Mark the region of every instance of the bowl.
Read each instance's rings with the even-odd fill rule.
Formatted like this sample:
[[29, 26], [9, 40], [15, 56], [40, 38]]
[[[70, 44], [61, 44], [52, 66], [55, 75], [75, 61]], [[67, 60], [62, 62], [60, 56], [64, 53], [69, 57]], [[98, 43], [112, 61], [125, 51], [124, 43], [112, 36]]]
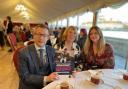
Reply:
[[126, 80], [128, 80], [128, 73], [124, 73], [123, 75], [123, 79]]
[[60, 89], [69, 89], [69, 84], [66, 82], [62, 82], [60, 85]]
[[96, 77], [91, 76], [93, 77], [91, 77], [91, 82], [98, 85], [99, 84], [101, 79], [100, 79]]

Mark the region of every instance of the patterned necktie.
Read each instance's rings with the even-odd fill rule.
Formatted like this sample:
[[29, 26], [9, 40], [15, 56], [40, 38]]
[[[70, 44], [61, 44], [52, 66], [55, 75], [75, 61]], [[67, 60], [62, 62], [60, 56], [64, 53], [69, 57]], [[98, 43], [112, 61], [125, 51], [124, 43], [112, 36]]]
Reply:
[[39, 54], [40, 52], [39, 57], [40, 61], [39, 66], [42, 67], [43, 65], [43, 49], [39, 49]]

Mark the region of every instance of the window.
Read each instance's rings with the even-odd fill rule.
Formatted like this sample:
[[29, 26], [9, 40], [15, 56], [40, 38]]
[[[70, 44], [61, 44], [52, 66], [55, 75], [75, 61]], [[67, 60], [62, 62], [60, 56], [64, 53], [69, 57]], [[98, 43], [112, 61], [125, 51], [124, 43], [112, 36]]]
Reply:
[[101, 10], [98, 14], [97, 25], [104, 31], [102, 31], [107, 41], [108, 42], [112, 44], [114, 48], [115, 54], [116, 55], [115, 57], [115, 61], [116, 65], [115, 68], [123, 68], [125, 67], [126, 57], [127, 53], [128, 55], [128, 46], [127, 48], [128, 42], [128, 13], [127, 11], [128, 7], [128, 3], [127, 3], [123, 5], [118, 8], [109, 7], [101, 9]]
[[69, 17], [69, 25], [67, 26], [72, 26], [70, 25], [74, 26], [77, 26], [77, 16], [72, 16], [74, 17]]
[[57, 26], [57, 27], [61, 27], [62, 25], [62, 20], [59, 20]]
[[[109, 7], [107, 8], [101, 9], [101, 10], [98, 16], [98, 21], [97, 25], [104, 30], [104, 36], [111, 37], [126, 39], [128, 39], [128, 34], [127, 36], [128, 32], [128, 22], [127, 17], [128, 19], [128, 13], [127, 11], [128, 7], [128, 3], [124, 5], [119, 8], [115, 9]], [[120, 35], [122, 36], [119, 36]]]
[[63, 19], [62, 22], [62, 27], [67, 27], [67, 19]]
[[79, 28], [86, 28], [88, 31], [92, 25], [93, 19], [93, 13], [91, 12], [87, 12], [79, 16], [79, 23], [78, 21], [79, 25]]

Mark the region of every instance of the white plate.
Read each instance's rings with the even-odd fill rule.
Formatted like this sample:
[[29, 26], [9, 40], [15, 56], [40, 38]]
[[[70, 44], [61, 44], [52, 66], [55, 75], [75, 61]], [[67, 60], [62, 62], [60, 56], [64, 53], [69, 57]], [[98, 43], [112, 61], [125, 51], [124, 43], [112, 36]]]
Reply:
[[[60, 84], [59, 84], [57, 85], [56, 85], [54, 89], [61, 89]], [[69, 89], [74, 89], [72, 85], [69, 85]]]

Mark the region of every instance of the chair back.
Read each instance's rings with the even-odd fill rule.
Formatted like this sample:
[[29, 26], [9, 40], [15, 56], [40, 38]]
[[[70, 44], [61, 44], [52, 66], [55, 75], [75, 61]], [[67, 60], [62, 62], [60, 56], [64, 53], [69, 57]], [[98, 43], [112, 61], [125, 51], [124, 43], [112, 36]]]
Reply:
[[18, 48], [14, 51], [13, 58], [14, 65], [16, 69], [17, 73], [19, 70], [19, 56], [18, 58], [19, 52], [24, 46], [23, 46], [19, 48]]
[[15, 37], [14, 33], [9, 33], [11, 34], [8, 34], [7, 38], [12, 49], [14, 52], [17, 48], [17, 46], [16, 35]]
[[34, 42], [35, 41], [32, 40], [24, 42], [24, 46], [27, 46], [33, 44]]
[[35, 42], [33, 41], [28, 41], [27, 45], [33, 44]]

